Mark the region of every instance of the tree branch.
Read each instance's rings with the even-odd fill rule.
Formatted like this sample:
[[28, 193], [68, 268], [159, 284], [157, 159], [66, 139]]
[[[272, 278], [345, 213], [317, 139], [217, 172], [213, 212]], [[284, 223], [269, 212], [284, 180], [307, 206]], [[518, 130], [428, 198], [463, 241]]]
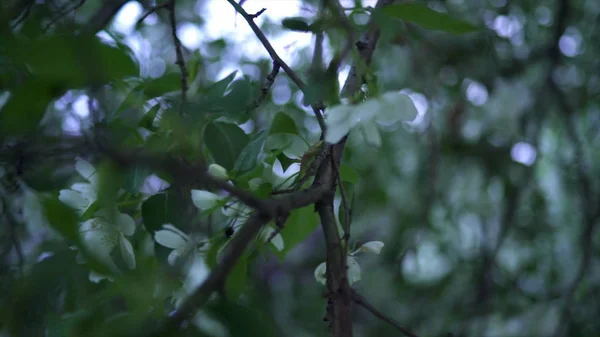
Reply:
[[[270, 56], [273, 61], [278, 63], [285, 72], [304, 94], [306, 91], [306, 85], [302, 79], [286, 64], [276, 52], [262, 31], [253, 20], [255, 18], [246, 12], [241, 5], [233, 0], [227, 0], [235, 9], [247, 22]], [[325, 132], [326, 128], [324, 119], [319, 107], [315, 104], [311, 105], [311, 106], [322, 131]]]
[[[315, 182], [331, 188], [328, 195], [314, 205], [319, 214], [326, 243], [326, 250], [327, 254], [326, 263], [327, 286], [329, 294], [326, 319], [330, 322], [330, 330], [334, 337], [349, 337], [353, 336], [351, 314], [352, 292], [347, 279], [347, 256], [346, 251], [342, 246], [333, 211], [333, 199], [336, 177], [336, 167], [340, 162], [348, 135], [346, 135], [337, 143], [323, 149], [329, 149], [327, 154], [331, 160], [324, 160], [321, 164], [315, 177]], [[360, 62], [369, 65], [380, 33], [376, 24], [371, 20], [368, 30], [357, 43], [359, 50]], [[342, 90], [342, 96], [350, 96], [359, 90], [362, 84], [362, 79], [358, 74], [358, 65], [354, 64], [351, 70]], [[394, 0], [379, 0], [375, 8], [380, 8], [394, 2]]]
[[[224, 284], [229, 273], [254, 237], [258, 234], [263, 225], [272, 220], [275, 216], [265, 216], [259, 212], [255, 212], [240, 229], [227, 246], [223, 258], [215, 267], [204, 282], [187, 298], [177, 311], [170, 315], [169, 319], [165, 322], [156, 330], [151, 333], [150, 336], [161, 336], [168, 332], [178, 329], [181, 324], [187, 319], [194, 315], [197, 310], [206, 302], [211, 294]], [[274, 198], [264, 201], [277, 210], [277, 214], [284, 214], [294, 209], [304, 207], [313, 203], [322, 198], [322, 196], [327, 190], [324, 186], [314, 185], [310, 189], [296, 192], [285, 196]]]
[[[175, 7], [176, 0], [170, 0], [168, 4], [169, 14], [169, 18], [173, 40], [174, 45], [176, 54], [176, 63], [179, 68], [181, 76], [180, 80], [181, 84], [181, 96], [183, 102], [187, 101], [188, 79], [188, 73], [183, 55], [181, 42], [177, 34]], [[179, 110], [182, 114], [183, 109]]]
[[94, 34], [101, 30], [110, 22], [113, 17], [128, 0], [106, 0], [100, 9], [96, 11], [89, 21], [85, 26], [83, 32], [90, 34]]
[[374, 315], [383, 321], [391, 325], [399, 331], [405, 335], [411, 337], [420, 337], [408, 329], [401, 326], [394, 320], [378, 310], [365, 299], [365, 298], [354, 291], [353, 290], [352, 295], [354, 302], [366, 309]]
[[246, 109], [247, 114], [248, 113], [260, 106], [267, 96], [273, 85], [281, 67], [277, 61], [273, 61], [273, 65], [271, 71], [267, 76], [263, 85], [261, 89], [261, 93], [259, 97], [251, 103], [250, 103]]

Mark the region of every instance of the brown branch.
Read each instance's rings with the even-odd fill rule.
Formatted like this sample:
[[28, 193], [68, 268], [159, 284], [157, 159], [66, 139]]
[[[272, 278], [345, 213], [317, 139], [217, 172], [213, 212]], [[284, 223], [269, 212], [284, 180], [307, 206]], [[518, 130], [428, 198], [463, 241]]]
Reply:
[[[181, 42], [177, 34], [175, 7], [176, 0], [170, 0], [168, 7], [169, 11], [169, 18], [171, 26], [172, 35], [176, 53], [176, 63], [179, 68], [181, 76], [180, 80], [181, 82], [181, 90], [182, 100], [184, 103], [187, 99], [188, 81], [188, 73], [183, 55]], [[180, 109], [180, 113], [182, 113], [184, 109]]]
[[[273, 219], [273, 216], [266, 216], [256, 211], [239, 230], [232, 240], [227, 246], [222, 259], [215, 267], [204, 282], [187, 298], [177, 311], [170, 315], [169, 319], [160, 326], [156, 331], [151, 332], [150, 336], [161, 336], [168, 332], [178, 329], [181, 323], [193, 315], [208, 299], [211, 294], [217, 290], [224, 284], [229, 273], [233, 268], [240, 257], [253, 239], [265, 224]], [[327, 191], [325, 187], [319, 185], [315, 185], [309, 189], [301, 191], [278, 198], [272, 198], [264, 201], [277, 210], [277, 214], [284, 214], [294, 209], [304, 207], [313, 203], [322, 198], [323, 193]]]
[[72, 12], [75, 11], [85, 4], [86, 0], [80, 0], [77, 4], [61, 13], [51, 20], [51, 22], [47, 24], [45, 28], [44, 27], [43, 32], [45, 32], [51, 28], [54, 24]]
[[[168, 9], [169, 13], [169, 21], [176, 54], [176, 61], [175, 63], [179, 68], [181, 76], [180, 78], [181, 86], [181, 96], [183, 102], [187, 101], [187, 92], [189, 88], [188, 83], [188, 71], [186, 67], [182, 49], [182, 45], [177, 33], [176, 8], [175, 6], [176, 0], [169, 0], [168, 2], [154, 6], [139, 18], [136, 25], [140, 24], [150, 15], [161, 9]], [[180, 109], [180, 113], [182, 113], [183, 109]]]
[[89, 21], [85, 26], [83, 30], [83, 33], [94, 34], [101, 30], [111, 21], [113, 17], [120, 9], [124, 5], [129, 1], [127, 0], [107, 0], [103, 2], [102, 7], [96, 11]]
[[169, 2], [158, 5], [153, 6], [145, 13], [140, 17], [136, 23], [136, 26], [140, 24], [150, 15], [156, 12], [161, 9], [166, 8], [167, 8], [171, 5], [171, 1], [169, 1]]
[[170, 156], [158, 157], [147, 155], [140, 153], [128, 153], [120, 152], [107, 146], [101, 146], [101, 151], [118, 164], [125, 167], [136, 166], [146, 166], [153, 169], [162, 170], [172, 175], [178, 185], [186, 185], [192, 187], [198, 186], [202, 188], [208, 186], [213, 188], [222, 189], [248, 206], [256, 210], [264, 216], [273, 217], [276, 210], [265, 201], [261, 200], [252, 194], [244, 190], [235, 187], [223, 180], [214, 177], [208, 173], [206, 165], [202, 162], [195, 164], [195, 165]]
[[249, 15], [250, 17], [250, 18], [254, 19], [258, 17], [263, 14], [266, 10], [266, 8], [262, 8], [261, 10], [254, 14]]
[[576, 274], [569, 286], [565, 296], [565, 300], [560, 320], [560, 324], [555, 333], [556, 336], [560, 335], [568, 323], [569, 316], [569, 311], [577, 289], [584, 278], [587, 271], [592, 260], [593, 239], [600, 211], [596, 206], [598, 202], [597, 197], [593, 192], [593, 183], [585, 166], [585, 155], [583, 149], [584, 145], [578, 135], [574, 119], [575, 113], [574, 109], [570, 106], [565, 95], [551, 78], [548, 79], [549, 86], [552, 91], [562, 111], [568, 136], [574, 148], [575, 156], [578, 161], [576, 164], [576, 173], [581, 193], [581, 206], [584, 219], [584, 226], [580, 236], [581, 248], [583, 252], [583, 256], [581, 260]]
[[[253, 20], [253, 17], [244, 10], [242, 6], [233, 0], [227, 0], [246, 21], [256, 36], [261, 42], [273, 61], [278, 63], [285, 72], [304, 94], [306, 91], [306, 85], [302, 79], [286, 64], [276, 52], [267, 38], [260, 28], [256, 24]], [[319, 104], [313, 104], [311, 107], [316, 117], [322, 132], [325, 132], [326, 126]]]
[[342, 27], [346, 32], [347, 36], [347, 43], [344, 48], [340, 54], [335, 56], [331, 61], [328, 67], [328, 72], [337, 74], [337, 72], [343, 61], [351, 50], [353, 46], [356, 41], [356, 35], [352, 24], [346, 15], [344, 9], [341, 5], [338, 0], [327, 0], [326, 3], [335, 14], [337, 14], [337, 18], [339, 21]]
[[[328, 295], [327, 314], [326, 318], [329, 322], [332, 335], [338, 337], [349, 337], [353, 336], [351, 315], [352, 293], [347, 277], [347, 255], [342, 246], [333, 211], [333, 198], [335, 186], [335, 165], [339, 165], [348, 135], [345, 135], [339, 142], [323, 148], [328, 150], [326, 154], [331, 156], [331, 160], [324, 160], [320, 166], [315, 177], [315, 183], [325, 186], [330, 186], [329, 194], [314, 205], [319, 214], [326, 243], [326, 270]], [[368, 31], [364, 33], [359, 42], [359, 50], [360, 62], [369, 65], [380, 33], [379, 28], [374, 22], [370, 22]], [[352, 68], [342, 90], [342, 95], [350, 96], [359, 90], [362, 84], [362, 80], [358, 74], [358, 64], [355, 63]], [[394, 2], [394, 0], [379, 0], [375, 7], [380, 8]]]
[[245, 110], [248, 113], [260, 106], [267, 96], [271, 89], [280, 70], [280, 66], [277, 61], [273, 61], [273, 64], [271, 72], [267, 76], [263, 85], [261, 89], [261, 93], [259, 97], [251, 103], [248, 106]]
[[383, 321], [391, 325], [399, 331], [405, 335], [411, 337], [420, 337], [406, 328], [405, 328], [400, 325], [394, 320], [378, 310], [365, 299], [365, 298], [354, 291], [353, 290], [352, 295], [353, 301], [364, 308]]

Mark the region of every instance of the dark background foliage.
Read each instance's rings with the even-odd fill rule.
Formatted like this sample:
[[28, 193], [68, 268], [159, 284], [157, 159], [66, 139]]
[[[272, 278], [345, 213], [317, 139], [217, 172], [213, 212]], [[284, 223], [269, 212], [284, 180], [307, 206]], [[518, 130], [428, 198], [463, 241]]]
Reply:
[[[0, 4], [0, 197], [0, 336], [83, 336], [132, 335], [161, 320], [174, 310], [173, 295], [194, 289], [217, 262], [217, 251], [240, 226], [219, 212], [210, 215], [197, 211], [189, 197], [189, 189], [217, 191], [192, 170], [177, 169], [167, 161], [150, 165], [116, 154], [142, 148], [159, 158], [203, 159], [226, 168], [236, 187], [265, 199], [282, 179], [266, 180], [264, 171], [276, 166], [298, 168], [293, 157], [302, 155], [321, 136], [317, 120], [303, 100], [335, 103], [338, 77], [315, 71], [314, 43], [324, 31], [327, 61], [344, 50], [348, 37], [338, 15], [319, 16], [319, 0], [300, 1], [302, 10], [283, 21], [264, 14], [288, 0], [248, 0], [244, 7], [267, 8], [255, 20], [270, 41], [289, 34], [289, 47], [275, 46], [291, 67], [308, 83], [304, 96], [292, 78], [280, 69], [275, 81], [272, 60], [261, 48], [259, 59], [248, 51], [256, 36], [241, 39], [231, 32], [213, 39], [207, 27], [218, 20], [247, 33], [246, 23], [225, 0], [223, 13], [207, 10], [220, 0], [177, 0], [173, 11], [168, 1], [44, 1], [10, 0]], [[419, 113], [414, 122], [379, 126], [380, 133], [363, 135], [354, 130], [344, 151], [341, 170], [346, 192], [352, 201], [352, 248], [372, 240], [385, 243], [380, 255], [359, 256], [362, 279], [351, 286], [376, 308], [419, 336], [596, 336], [600, 333], [600, 234], [597, 229], [599, 215], [600, 127], [600, 4], [590, 0], [567, 1], [456, 0], [413, 2], [419, 6], [371, 17], [382, 31], [370, 67], [379, 93], [401, 90], [412, 98]], [[292, 212], [281, 234], [286, 248], [281, 252], [257, 240], [236, 265], [219, 292], [228, 294], [229, 301], [215, 295], [179, 335], [194, 336], [325, 336], [326, 289], [314, 279], [315, 268], [325, 260], [326, 247], [313, 206]], [[76, 257], [85, 251], [76, 227], [102, 207], [114, 207], [135, 219], [136, 231], [128, 239], [135, 254], [136, 269], [127, 269], [125, 258], [113, 252], [113, 259], [121, 272], [110, 281], [90, 282], [90, 271], [111, 273], [90, 255], [84, 265]], [[171, 250], [155, 242], [153, 235], [169, 222], [191, 237], [205, 238], [212, 248], [202, 252], [198, 265], [171, 266], [166, 262]], [[59, 201], [60, 191], [82, 180], [73, 167], [78, 157], [94, 164], [100, 180], [96, 202], [79, 215]], [[397, 336], [397, 330], [356, 304], [351, 312], [355, 336]], [[342, 2], [357, 34], [365, 32], [368, 15], [358, 9], [375, 3]], [[115, 18], [133, 7], [139, 9], [129, 28], [119, 29]], [[284, 148], [290, 134], [304, 138], [300, 151]], [[340, 67], [342, 85], [355, 56], [350, 52]], [[206, 36], [195, 47], [188, 46], [185, 32]], [[336, 210], [343, 208], [340, 194], [336, 195]], [[311, 37], [309, 45], [302, 45], [300, 36]]]

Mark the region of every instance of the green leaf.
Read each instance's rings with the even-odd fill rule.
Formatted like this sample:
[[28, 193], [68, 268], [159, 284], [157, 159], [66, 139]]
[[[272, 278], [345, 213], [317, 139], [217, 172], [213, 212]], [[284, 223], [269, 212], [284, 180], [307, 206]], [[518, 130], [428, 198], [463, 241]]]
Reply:
[[286, 133], [298, 135], [298, 130], [295, 122], [290, 116], [283, 112], [278, 112], [275, 116], [269, 130], [269, 135], [279, 133]]
[[161, 77], [148, 79], [144, 81], [143, 88], [147, 98], [152, 98], [162, 96], [167, 93], [181, 90], [181, 76], [179, 72], [172, 72], [165, 74]]
[[288, 157], [283, 153], [282, 153], [278, 155], [277, 158], [281, 164], [284, 171], [287, 171], [288, 167], [295, 163], [298, 163], [298, 160], [295, 160]]
[[98, 203], [97, 201], [94, 201], [84, 212], [81, 216], [81, 221], [86, 221], [90, 219], [99, 208]]
[[312, 31], [311, 30], [310, 26], [303, 18], [299, 17], [289, 17], [291, 18], [286, 18], [282, 20], [282, 25], [286, 28], [293, 31], [308, 32]]
[[103, 163], [97, 168], [98, 182], [97, 202], [99, 208], [111, 207], [111, 206], [115, 205], [118, 193], [124, 180], [124, 172], [113, 163]]
[[238, 158], [243, 149], [248, 145], [249, 138], [240, 127], [234, 124], [221, 122], [214, 122], [207, 125], [204, 134], [204, 140], [216, 163], [222, 166], [229, 171], [233, 169]]
[[38, 126], [46, 111], [47, 106], [53, 97], [49, 91], [50, 88], [46, 85], [39, 81], [28, 81], [13, 91], [5, 104], [0, 111], [0, 134], [13, 136], [22, 135], [33, 132]]
[[142, 117], [142, 118], [139, 123], [139, 126], [151, 131], [156, 131], [157, 129], [153, 124], [157, 114], [161, 108], [161, 104], [159, 103], [155, 105]]
[[228, 299], [235, 301], [243, 292], [246, 286], [248, 277], [248, 264], [249, 260], [246, 252], [236, 263], [226, 280], [225, 289]]
[[233, 80], [234, 80], [237, 73], [237, 70], [228, 75], [223, 79], [219, 81], [214, 83], [205, 90], [204, 92], [209, 99], [219, 98], [223, 97], [226, 90]]
[[209, 251], [207, 251], [205, 260], [209, 268], [213, 268], [217, 264], [218, 254], [221, 248], [229, 239], [222, 233], [218, 233], [211, 238]]
[[142, 205], [142, 216], [146, 230], [151, 233], [161, 229], [163, 224], [170, 223], [177, 227], [179, 227], [186, 223], [185, 214], [182, 201], [173, 191], [167, 191], [167, 192], [154, 195], [147, 199]]
[[239, 115], [247, 116], [246, 109], [252, 99], [253, 88], [252, 85], [248, 79], [244, 78], [244, 79], [234, 81], [229, 87], [231, 90], [223, 99], [221, 102], [222, 107], [229, 115], [234, 116], [241, 116]]
[[260, 154], [262, 150], [266, 137], [265, 131], [260, 131], [253, 140], [249, 142], [247, 146], [242, 150], [234, 165], [234, 170], [238, 173], [243, 173], [253, 169], [256, 165]]
[[51, 227], [58, 231], [62, 236], [71, 241], [79, 242], [78, 229], [78, 216], [73, 210], [55, 198], [45, 198], [42, 202], [44, 207], [46, 218]]
[[339, 169], [341, 178], [343, 182], [348, 182], [355, 185], [358, 180], [358, 175], [355, 169], [345, 164], [340, 164], [340, 165]]
[[133, 167], [135, 168], [128, 169], [125, 174], [123, 184], [123, 188], [129, 192], [134, 194], [138, 194], [140, 188], [143, 184], [145, 180], [152, 172], [152, 170], [146, 167]]
[[387, 6], [381, 9], [383, 13], [401, 20], [414, 23], [430, 30], [438, 30], [458, 34], [472, 32], [479, 30], [479, 27], [473, 25], [465, 21], [454, 18], [447, 14], [436, 11], [424, 4], [414, 3], [406, 3]]
[[121, 118], [122, 123], [127, 126], [134, 126], [138, 124], [141, 118], [143, 110], [143, 106], [146, 100], [143, 89], [141, 84], [132, 89], [112, 115], [110, 117], [110, 122], [114, 122], [117, 118]]
[[139, 72], [136, 64], [124, 49], [116, 48], [104, 43], [96, 36], [84, 34], [79, 36], [65, 35], [46, 35], [34, 40], [23, 38], [14, 39], [8, 47], [10, 56], [26, 65], [36, 77], [51, 83], [59, 83], [74, 87], [78, 87], [92, 83], [104, 83], [130, 76], [137, 76]]
[[275, 253], [282, 257], [283, 257], [298, 244], [306, 239], [317, 227], [319, 223], [319, 219], [314, 210], [314, 206], [312, 205], [292, 211], [281, 232], [284, 243], [284, 249], [280, 252]]

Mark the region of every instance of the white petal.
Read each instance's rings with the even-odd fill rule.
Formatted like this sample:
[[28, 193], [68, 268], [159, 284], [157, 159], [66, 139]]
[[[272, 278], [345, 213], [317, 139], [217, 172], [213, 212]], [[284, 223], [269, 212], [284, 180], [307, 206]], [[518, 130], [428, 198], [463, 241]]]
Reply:
[[222, 207], [222, 213], [226, 216], [230, 218], [236, 217], [243, 218], [247, 217], [251, 212], [251, 209], [242, 203], [238, 202], [232, 202], [234, 203], [229, 203], [226, 205]]
[[167, 230], [170, 230], [175, 232], [186, 239], [187, 240], [189, 240], [189, 237], [182, 231], [173, 225], [169, 223], [167, 224], [163, 224], [163, 226], [162, 227]]
[[183, 236], [179, 233], [169, 229], [166, 229], [155, 232], [155, 238], [156, 242], [168, 248], [175, 249], [183, 249], [187, 245], [188, 241], [187, 236]]
[[169, 254], [168, 258], [168, 262], [171, 266], [175, 265], [177, 259], [182, 255], [180, 250], [174, 250]]
[[353, 257], [349, 256], [348, 255], [347, 261], [348, 265], [348, 269], [347, 274], [349, 284], [351, 285], [361, 279], [361, 271], [360, 267], [358, 263]]
[[130, 269], [135, 269], [136, 265], [135, 254], [132, 246], [130, 242], [122, 235], [120, 235], [120, 249], [122, 258]]
[[95, 254], [98, 258], [105, 259], [110, 259], [110, 254], [115, 247], [118, 243], [119, 235], [117, 232], [108, 230], [92, 230], [85, 232], [83, 237], [84, 241], [89, 248], [91, 252]]
[[71, 186], [71, 189], [76, 191], [80, 193], [90, 204], [95, 201], [96, 201], [97, 197], [97, 194], [94, 186], [88, 183], [76, 183]]
[[76, 160], [75, 168], [78, 173], [84, 178], [91, 182], [96, 179], [91, 178], [95, 176], [96, 170], [92, 164], [83, 159], [78, 157]]
[[126, 214], [122, 213], [118, 213], [116, 217], [116, 224], [118, 229], [119, 227], [119, 231], [125, 235], [130, 236], [134, 234], [135, 230], [135, 223], [134, 219], [130, 216]]
[[412, 121], [417, 117], [418, 113], [411, 98], [407, 95], [399, 92], [388, 92], [380, 96], [380, 100], [382, 104], [381, 109], [375, 119], [382, 124], [392, 124], [401, 121]]
[[371, 241], [364, 244], [351, 254], [355, 254], [361, 252], [368, 252], [373, 253], [378, 255], [383, 247], [384, 247], [384, 243], [380, 241]]
[[316, 268], [314, 274], [316, 281], [324, 285], [326, 284], [326, 264], [327, 263], [323, 262]]
[[224, 180], [228, 180], [229, 179], [227, 170], [223, 167], [217, 164], [210, 164], [208, 168], [208, 173], [212, 176], [216, 178]]
[[94, 272], [96, 271], [91, 271], [89, 274], [89, 280], [94, 283], [98, 283], [103, 280], [106, 279], [107, 279], [107, 277], [101, 274]]
[[68, 206], [82, 213], [86, 210], [89, 205], [88, 201], [79, 193], [75, 191], [71, 190], [60, 190], [59, 195], [59, 200]]
[[363, 127], [362, 132], [363, 130], [365, 141], [370, 145], [376, 147], [380, 147], [382, 142], [381, 135], [379, 130], [377, 126], [374, 122], [367, 122], [369, 123], [364, 123], [362, 127]]
[[[282, 251], [284, 248], [284, 242], [282, 237], [280, 233], [278, 233], [271, 239], [271, 243], [278, 251]], [[265, 241], [269, 239], [273, 234], [277, 230], [269, 226], [265, 226], [262, 232], [262, 236]]]
[[85, 258], [81, 252], [77, 252], [79, 253], [76, 256], [76, 262], [80, 264], [84, 264], [88, 262], [86, 260]]
[[217, 203], [220, 199], [218, 195], [207, 191], [201, 190], [191, 190], [191, 195], [194, 205], [200, 209], [205, 210], [213, 208]]

